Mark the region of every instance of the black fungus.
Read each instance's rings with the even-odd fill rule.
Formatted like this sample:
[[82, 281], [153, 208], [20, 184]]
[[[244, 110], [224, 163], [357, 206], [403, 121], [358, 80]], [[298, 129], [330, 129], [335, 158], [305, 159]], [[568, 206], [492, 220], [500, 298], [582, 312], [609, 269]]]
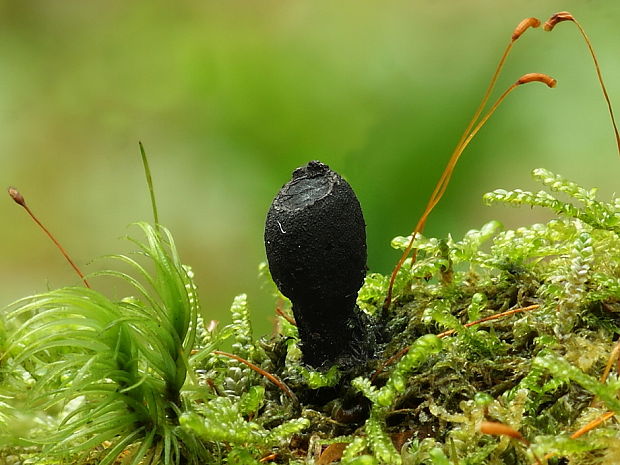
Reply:
[[326, 165], [317, 161], [312, 161], [293, 172], [292, 178], [277, 194], [267, 214], [265, 233], [266, 252], [272, 277], [281, 292], [291, 300], [300, 338], [304, 362], [315, 368], [327, 367], [334, 364], [349, 367], [366, 360], [373, 350], [366, 317], [356, 306], [357, 293], [363, 282], [366, 272], [367, 253], [365, 224], [359, 201], [349, 184]]

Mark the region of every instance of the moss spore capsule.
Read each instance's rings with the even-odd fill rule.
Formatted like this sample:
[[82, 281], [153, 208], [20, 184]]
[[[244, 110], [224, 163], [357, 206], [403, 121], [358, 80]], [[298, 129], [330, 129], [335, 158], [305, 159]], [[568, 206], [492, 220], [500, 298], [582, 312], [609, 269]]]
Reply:
[[265, 233], [265, 246], [271, 274], [280, 291], [291, 300], [300, 338], [304, 362], [316, 368], [333, 365], [350, 366], [366, 359], [372, 350], [365, 316], [356, 306], [357, 293], [365, 278], [367, 255], [365, 224], [360, 204], [350, 185], [326, 165], [317, 161], [312, 161], [293, 172], [292, 178], [277, 194], [267, 214]]

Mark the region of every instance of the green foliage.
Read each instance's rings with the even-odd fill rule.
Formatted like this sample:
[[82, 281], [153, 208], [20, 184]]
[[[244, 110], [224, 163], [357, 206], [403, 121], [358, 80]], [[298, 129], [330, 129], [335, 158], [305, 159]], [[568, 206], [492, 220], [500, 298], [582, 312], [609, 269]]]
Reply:
[[[181, 264], [168, 231], [141, 224], [146, 240], [136, 242], [140, 254], [117, 257], [130, 271], [111, 270], [100, 274], [122, 278], [132, 285], [136, 294], [116, 302], [92, 289], [74, 287], [55, 290], [14, 303], [0, 332], [0, 347], [4, 347], [0, 420], [16, 424], [15, 432], [0, 428], [0, 452], [44, 461], [114, 463], [122, 453], [127, 463], [215, 463], [256, 464], [274, 452], [281, 463], [316, 463], [325, 444], [343, 444], [342, 464], [355, 465], [531, 464], [547, 454], [556, 454], [576, 463], [618, 463], [620, 428], [612, 421], [602, 424], [582, 438], [571, 438], [571, 433], [610, 410], [620, 414], [618, 374], [612, 373], [604, 382], [598, 380], [620, 331], [617, 315], [620, 310], [620, 202], [600, 202], [595, 194], [544, 170], [533, 173], [551, 192], [496, 191], [485, 196], [486, 201], [547, 207], [559, 216], [548, 222], [506, 231], [494, 220], [460, 238], [416, 238], [417, 262], [407, 261], [397, 277], [392, 308], [382, 309], [389, 277], [369, 273], [358, 296], [358, 304], [367, 314], [379, 342], [376, 358], [362, 366], [316, 372], [301, 364], [295, 325], [281, 318], [275, 336], [255, 340], [246, 295], [239, 295], [231, 305], [231, 323], [220, 327], [201, 314], [190, 268]], [[508, 437], [481, 434], [482, 421], [499, 422], [521, 432], [530, 442], [529, 446]], [[232, 353], [247, 363], [213, 352], [230, 342]], [[300, 401], [292, 401], [278, 382], [287, 384]], [[394, 238], [393, 247], [404, 249], [410, 238]], [[263, 370], [273, 375], [269, 380], [256, 372]], [[498, 317], [498, 313], [516, 309], [513, 313]]]
[[241, 402], [225, 397], [216, 397], [195, 412], [183, 414], [180, 419], [181, 426], [206, 441], [217, 443], [227, 443], [241, 448], [249, 447], [253, 448], [255, 453], [262, 450], [264, 452], [275, 446], [286, 444], [290, 441], [290, 437], [308, 427], [310, 421], [301, 417], [284, 422], [269, 431], [256, 422], [246, 420], [243, 415], [244, 406], [248, 404], [243, 395]]
[[555, 192], [562, 193], [577, 201], [578, 205], [558, 199], [546, 191], [541, 191], [534, 193], [517, 189], [510, 191], [499, 189], [484, 195], [484, 200], [489, 204], [500, 202], [517, 205], [539, 206], [549, 208], [561, 216], [578, 219], [595, 229], [612, 231], [620, 234], [620, 214], [618, 210], [618, 199], [613, 199], [610, 204], [596, 200], [596, 189], [587, 190], [574, 183], [544, 169], [535, 169], [532, 173], [533, 177]]
[[295, 366], [295, 370], [300, 374], [304, 381], [310, 389], [316, 389], [335, 386], [340, 382], [342, 373], [339, 370], [337, 366], [332, 366], [328, 371], [324, 372], [315, 371], [307, 367], [300, 365]]
[[243, 294], [235, 298], [231, 307], [232, 320], [232, 324], [234, 331], [234, 339], [233, 348], [236, 354], [245, 358], [251, 358], [251, 353], [253, 348], [252, 343], [252, 332], [250, 318], [247, 303], [247, 296]]
[[[596, 199], [596, 190], [587, 190], [545, 170], [535, 170], [533, 176], [555, 193], [569, 196], [567, 202], [546, 191], [535, 193], [499, 190], [484, 196], [487, 202], [547, 207], [560, 216], [550, 222], [506, 231], [495, 221], [467, 233], [461, 240], [416, 237], [417, 261], [412, 267], [407, 261], [396, 279], [395, 296], [399, 303], [382, 316], [390, 336], [383, 356], [384, 360], [407, 345], [410, 351], [401, 359], [421, 353], [418, 344], [429, 334], [452, 330], [433, 351], [426, 353], [426, 364], [402, 371], [399, 363], [373, 384], [366, 376], [352, 381], [372, 403], [371, 414], [364, 427], [365, 436], [352, 442], [344, 456], [349, 459], [369, 452], [382, 463], [534, 463], [534, 453], [539, 457], [551, 452], [580, 459], [606, 450], [614, 457], [610, 438], [619, 438], [615, 425], [598, 426], [591, 442], [568, 438], [574, 431], [605, 411], [587, 408], [593, 398], [600, 399], [609, 409], [617, 411], [618, 382], [613, 374], [604, 384], [597, 380], [620, 330], [615, 314], [620, 310], [620, 242], [618, 224], [620, 208], [615, 198], [609, 204]], [[533, 442], [531, 449], [505, 438], [498, 439], [480, 434], [477, 427], [484, 419], [511, 425]], [[370, 275], [357, 300], [377, 313], [388, 284], [383, 276]], [[399, 431], [397, 418], [402, 417], [402, 428], [415, 423], [414, 437], [406, 448], [396, 450], [387, 431]], [[468, 328], [465, 324], [517, 307], [534, 305], [533, 309]], [[403, 250], [411, 238], [395, 238], [392, 245]], [[425, 432], [433, 437], [418, 440], [416, 430]]]
[[[233, 351], [241, 357], [249, 360], [253, 359], [252, 331], [249, 316], [249, 310], [247, 304], [247, 296], [244, 294], [235, 297], [231, 307], [232, 324], [229, 326], [233, 334], [234, 341], [232, 345]], [[250, 386], [254, 378], [254, 373], [246, 366], [235, 360], [228, 360], [228, 368], [227, 373], [224, 379], [224, 390], [230, 395], [241, 396]]]
[[170, 233], [162, 227], [159, 232], [147, 224], [139, 223], [147, 242], [133, 241], [153, 269], [149, 271], [135, 259], [128, 256], [114, 257], [130, 265], [139, 279], [117, 270], [100, 273], [122, 278], [132, 285], [138, 296], [115, 302], [95, 290], [79, 287], [62, 288], [15, 302], [9, 314], [10, 319], [26, 319], [9, 340], [9, 363], [16, 367], [23, 366], [36, 380], [31, 400], [37, 408], [46, 411], [60, 410], [56, 431], [28, 439], [34, 443], [44, 444], [44, 454], [54, 454], [66, 457], [91, 455], [94, 447], [106, 443], [98, 458], [101, 464], [112, 463], [123, 450], [131, 450], [132, 463], [138, 463], [148, 457], [152, 459], [161, 458], [162, 463], [181, 463], [183, 449], [192, 449], [192, 442], [182, 445], [183, 438], [178, 434], [176, 415], [182, 407], [181, 392], [187, 373], [187, 357], [194, 344], [198, 302], [190, 271], [181, 265]]
[[404, 393], [406, 386], [406, 379], [409, 374], [427, 361], [429, 357], [441, 350], [441, 342], [435, 335], [425, 335], [420, 338], [410, 347], [408, 352], [401, 359], [395, 367], [385, 385], [380, 389], [375, 388], [367, 378], [358, 377], [352, 381], [352, 385], [363, 393], [372, 402], [371, 413], [364, 427], [367, 436], [366, 441], [367, 445], [373, 452], [376, 458], [382, 463], [402, 464], [401, 457], [392, 444], [385, 427], [385, 419], [389, 409], [392, 408], [397, 395]]
[[592, 376], [588, 375], [578, 368], [568, 363], [565, 359], [554, 354], [548, 354], [535, 358], [533, 364], [533, 368], [543, 368], [552, 374], [555, 379], [564, 382], [574, 382], [578, 384], [587, 391], [595, 395], [606, 404], [608, 408], [616, 412], [620, 413], [620, 402], [617, 398], [617, 394], [620, 389], [620, 380], [611, 377], [605, 385]]

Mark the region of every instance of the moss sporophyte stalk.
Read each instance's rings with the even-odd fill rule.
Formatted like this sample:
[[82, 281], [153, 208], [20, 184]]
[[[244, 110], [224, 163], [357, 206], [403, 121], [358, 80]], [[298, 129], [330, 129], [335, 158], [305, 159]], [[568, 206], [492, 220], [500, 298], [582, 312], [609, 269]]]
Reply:
[[[272, 335], [258, 338], [253, 334], [247, 295], [234, 298], [229, 324], [217, 324], [201, 307], [192, 269], [182, 263], [171, 233], [161, 225], [137, 224], [138, 236], [130, 238], [137, 253], [116, 255], [111, 269], [84, 277], [62, 248], [84, 285], [53, 289], [12, 303], [0, 318], [0, 464], [165, 464], [326, 464], [339, 462], [347, 465], [620, 464], [620, 425], [613, 418], [620, 414], [618, 361], [620, 348], [620, 199], [600, 200], [596, 192], [541, 168], [531, 173], [542, 186], [539, 192], [498, 189], [483, 196], [484, 203], [544, 208], [555, 216], [550, 221], [509, 230], [493, 220], [459, 238], [423, 236], [425, 222], [445, 191], [459, 156], [499, 103], [515, 88], [533, 79], [549, 85], [555, 82], [543, 74], [527, 74], [516, 81], [486, 113], [482, 113], [509, 50], [525, 31], [541, 23], [529, 17], [517, 26], [481, 105], [458, 144], [412, 235], [394, 238], [391, 245], [404, 253], [391, 276], [367, 272], [366, 232], [362, 210], [350, 185], [326, 165], [315, 160], [296, 170], [272, 202], [265, 225], [265, 243], [277, 309], [277, 324]], [[97, 291], [99, 275], [120, 279], [132, 289], [127, 297], [117, 300]], [[576, 23], [570, 12], [554, 14], [544, 27], [549, 30], [562, 20]], [[25, 209], [25, 199], [11, 187], [9, 195]], [[157, 217], [151, 177], [145, 164], [154, 213]]]

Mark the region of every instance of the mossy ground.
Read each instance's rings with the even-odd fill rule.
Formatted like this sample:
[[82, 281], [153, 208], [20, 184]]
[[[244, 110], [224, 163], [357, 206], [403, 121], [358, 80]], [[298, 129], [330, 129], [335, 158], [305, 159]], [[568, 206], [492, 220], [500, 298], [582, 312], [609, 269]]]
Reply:
[[[232, 323], [217, 330], [193, 313], [197, 299], [189, 272], [177, 260], [172, 242], [147, 229], [150, 245], [145, 250], [156, 272], [138, 273], [157, 290], [155, 294], [135, 282], [140, 297], [111, 303], [109, 321], [87, 324], [95, 291], [76, 290], [63, 294], [61, 290], [28, 299], [12, 307], [3, 332], [1, 420], [2, 459], [6, 463], [287, 463], [412, 464], [528, 464], [533, 463], [620, 464], [620, 428], [612, 417], [583, 435], [571, 436], [583, 426], [609, 412], [620, 414], [619, 381], [612, 355], [620, 327], [620, 201], [600, 202], [594, 190], [587, 190], [541, 169], [534, 174], [551, 192], [494, 191], [485, 200], [551, 208], [559, 216], [550, 222], [506, 231], [495, 221], [458, 239], [416, 238], [417, 261], [407, 261], [397, 277], [393, 304], [383, 309], [389, 278], [383, 275], [368, 274], [357, 303], [368, 316], [379, 344], [374, 358], [348, 371], [312, 371], [302, 365], [294, 324], [279, 316], [276, 334], [258, 339], [252, 334], [246, 297], [237, 297], [232, 307]], [[232, 353], [277, 377], [292, 390], [290, 394], [242, 362], [216, 352], [232, 340]], [[526, 440], [481, 433], [480, 425], [485, 421], [500, 423], [520, 432]], [[173, 305], [176, 294], [165, 291], [171, 283], [185, 303], [174, 310], [189, 326], [147, 309]], [[46, 327], [71, 329], [72, 335], [58, 335], [55, 343], [37, 347]], [[107, 350], [117, 364], [105, 371], [96, 363], [99, 350]], [[92, 428], [93, 421], [105, 428], [100, 416], [109, 415], [110, 432]], [[67, 445], [64, 450], [40, 440], [51, 436]], [[103, 333], [110, 339], [104, 347], [90, 344]], [[150, 355], [155, 347], [167, 350], [169, 358]], [[287, 302], [277, 297], [282, 314], [291, 313]], [[60, 321], [46, 319], [44, 308], [54, 310]], [[403, 249], [408, 239], [396, 238], [392, 246]], [[483, 322], [479, 320], [513, 310], [510, 314]], [[162, 325], [147, 325], [144, 314]], [[149, 337], [160, 337], [165, 342], [155, 343]], [[66, 310], [72, 305], [84, 312]]]

